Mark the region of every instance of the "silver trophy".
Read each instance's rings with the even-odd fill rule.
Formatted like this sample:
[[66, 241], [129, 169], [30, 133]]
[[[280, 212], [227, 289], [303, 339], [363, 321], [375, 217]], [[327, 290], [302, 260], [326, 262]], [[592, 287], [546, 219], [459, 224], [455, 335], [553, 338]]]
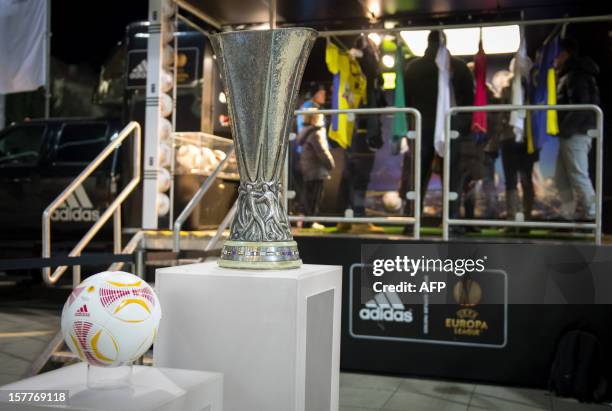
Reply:
[[270, 30], [228, 32], [216, 34], [210, 37], [223, 82], [229, 109], [231, 128], [235, 143], [240, 179], [237, 212], [232, 222], [229, 240], [225, 242], [219, 262], [220, 267], [265, 269], [294, 268], [301, 266], [297, 244], [293, 240], [287, 215], [281, 196], [281, 175], [288, 145], [288, 134], [303, 72], [309, 55], [317, 35], [316, 31], [306, 28], [287, 28]]

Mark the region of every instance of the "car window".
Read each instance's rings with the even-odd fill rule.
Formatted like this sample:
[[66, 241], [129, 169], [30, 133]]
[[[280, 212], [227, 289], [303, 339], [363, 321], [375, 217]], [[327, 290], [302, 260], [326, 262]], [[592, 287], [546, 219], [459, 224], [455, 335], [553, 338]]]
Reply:
[[69, 124], [64, 126], [60, 135], [56, 151], [55, 161], [63, 163], [88, 163], [92, 160], [103, 150], [106, 145], [107, 124], [103, 123], [81, 123], [79, 124]]
[[46, 127], [45, 125], [22, 125], [7, 130], [4, 134], [0, 135], [0, 167], [16, 165], [33, 165], [37, 163], [40, 155], [40, 151]]

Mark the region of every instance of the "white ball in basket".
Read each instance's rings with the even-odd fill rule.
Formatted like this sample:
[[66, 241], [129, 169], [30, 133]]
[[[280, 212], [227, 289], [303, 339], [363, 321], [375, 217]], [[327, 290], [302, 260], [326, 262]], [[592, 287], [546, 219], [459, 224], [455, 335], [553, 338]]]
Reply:
[[118, 271], [106, 271], [89, 277], [73, 290], [65, 304], [62, 312], [61, 323], [62, 334], [69, 349], [82, 360], [92, 365], [113, 367], [131, 363], [145, 353], [154, 341], [161, 317], [161, 310], [158, 299], [153, 289], [142, 279], [132, 274]]

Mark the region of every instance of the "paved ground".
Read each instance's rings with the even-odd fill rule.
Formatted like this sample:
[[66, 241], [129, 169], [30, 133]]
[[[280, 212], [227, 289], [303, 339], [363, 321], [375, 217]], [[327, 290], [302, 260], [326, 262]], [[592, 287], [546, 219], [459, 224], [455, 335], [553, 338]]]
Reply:
[[[545, 391], [437, 381], [378, 376], [349, 373], [341, 373], [340, 396], [341, 411], [366, 411], [379, 410], [402, 411], [451, 411], [468, 410], [473, 411], [496, 410], [523, 411], [544, 410], [567, 411], [588, 411], [605, 410], [611, 408], [600, 405], [583, 405], [571, 400], [560, 399], [552, 397]], [[12, 308], [8, 306], [0, 307], [0, 386], [20, 379], [27, 373], [31, 363], [44, 348], [59, 327], [59, 309], [41, 308]]]
[[369, 411], [373, 410], [406, 411], [482, 411], [487, 410], [520, 411], [548, 410], [563, 411], [586, 411], [609, 410], [608, 406], [580, 404], [572, 400], [554, 398], [546, 391], [437, 381], [377, 376], [347, 373], [341, 373], [340, 394], [341, 411]]
[[42, 352], [59, 328], [59, 311], [36, 308], [14, 308], [0, 307], [0, 386], [20, 379], [27, 373], [32, 362]]

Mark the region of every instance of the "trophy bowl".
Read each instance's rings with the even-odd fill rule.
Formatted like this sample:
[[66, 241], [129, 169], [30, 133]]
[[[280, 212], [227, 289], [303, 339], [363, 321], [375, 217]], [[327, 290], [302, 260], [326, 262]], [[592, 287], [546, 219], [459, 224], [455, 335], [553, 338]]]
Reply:
[[269, 269], [297, 268], [301, 266], [297, 245], [291, 234], [289, 221], [282, 202], [281, 176], [288, 146], [288, 136], [302, 75], [310, 52], [317, 36], [316, 31], [308, 28], [281, 28], [283, 29], [225, 32], [210, 36], [226, 95], [240, 178], [237, 211], [231, 224], [230, 237], [225, 243], [218, 264], [224, 268]]

